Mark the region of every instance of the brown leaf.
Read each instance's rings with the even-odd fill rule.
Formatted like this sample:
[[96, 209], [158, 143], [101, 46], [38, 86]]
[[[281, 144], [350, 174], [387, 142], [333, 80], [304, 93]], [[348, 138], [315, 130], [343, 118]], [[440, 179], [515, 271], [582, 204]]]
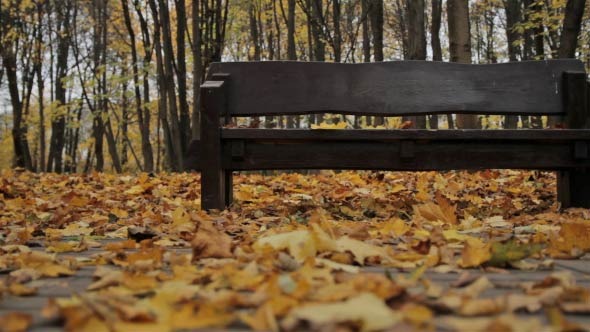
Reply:
[[17, 312], [10, 312], [0, 316], [0, 330], [4, 332], [19, 332], [28, 330], [32, 323], [33, 317], [29, 314]]
[[201, 219], [195, 235], [191, 243], [193, 250], [193, 262], [203, 258], [226, 258], [233, 257], [231, 249], [232, 240], [230, 236], [216, 229], [210, 220], [205, 219]]

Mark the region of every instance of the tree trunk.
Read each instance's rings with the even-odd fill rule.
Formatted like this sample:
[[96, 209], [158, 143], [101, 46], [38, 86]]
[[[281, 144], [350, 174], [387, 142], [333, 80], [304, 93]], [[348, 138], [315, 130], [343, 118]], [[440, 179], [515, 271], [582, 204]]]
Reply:
[[[424, 0], [411, 0], [407, 2], [408, 20], [408, 43], [409, 49], [408, 56], [409, 60], [426, 60], [426, 43], [425, 20], [425, 5]], [[414, 124], [414, 128], [425, 129], [426, 127], [426, 116], [413, 116], [411, 120]]]
[[200, 2], [202, 0], [193, 0], [192, 9], [192, 27], [193, 43], [192, 47], [193, 61], [193, 109], [191, 122], [192, 124], [192, 140], [200, 140], [200, 85], [202, 81], [203, 73], [202, 60], [203, 62], [201, 49], [202, 43], [201, 23]]
[[363, 62], [371, 62], [371, 44], [370, 40], [369, 19], [369, 9], [370, 5], [369, 0], [361, 0], [362, 11], [361, 15], [362, 25], [362, 35], [363, 41], [362, 39], [363, 51]]
[[321, 0], [310, 0], [310, 8], [312, 27], [312, 35], [314, 47], [314, 60], [316, 61], [325, 62], [325, 43], [323, 39], [322, 26], [321, 22], [322, 22], [323, 11], [322, 2]]
[[432, 8], [431, 34], [431, 44], [433, 57], [433, 61], [442, 61], [442, 50], [440, 36], [441, 21], [442, 7], [442, 0], [432, 0], [431, 6]]
[[295, 40], [295, 10], [296, 4], [295, 0], [288, 0], [288, 6], [287, 23], [286, 21], [287, 29], [287, 51], [288, 59], [293, 61], [298, 59], [297, 58]]
[[186, 7], [185, 0], [176, 0], [176, 45], [177, 49], [175, 66], [178, 85], [178, 102], [180, 117], [179, 124], [181, 147], [180, 151], [183, 157], [186, 153], [191, 139], [191, 127], [190, 129], [191, 120], [187, 96], [187, 75], [185, 43], [185, 37], [187, 29], [186, 20], [187, 22]]
[[[45, 171], [46, 167], [46, 138], [45, 125], [44, 102], [44, 81], [42, 75], [43, 51], [42, 53], [43, 43], [43, 32], [42, 28], [43, 24], [43, 4], [37, 4], [38, 32], [36, 42], [36, 64], [37, 86], [39, 109], [39, 163], [37, 169], [39, 171]], [[1, 80], [1, 73], [0, 75], [0, 82]]]
[[426, 43], [425, 20], [425, 7], [424, 0], [412, 0], [407, 3], [408, 13], [408, 33], [409, 37], [408, 42], [409, 49], [408, 56], [409, 60], [426, 60]]
[[[503, 0], [506, 18], [506, 32], [509, 61], [517, 61], [521, 55], [519, 46], [516, 44], [520, 38], [520, 34], [516, 28], [517, 24], [519, 24], [521, 20], [521, 0]], [[504, 129], [517, 129], [518, 116], [512, 115], [507, 115], [505, 118]]]
[[[69, 1], [63, 1], [56, 7], [57, 27], [59, 31], [57, 35], [57, 56], [55, 86], [55, 99], [59, 105], [65, 107], [66, 103], [66, 89], [64, 80], [67, 78], [67, 72], [70, 43], [70, 26], [72, 3]], [[59, 114], [52, 118], [50, 144], [47, 166], [47, 171], [63, 172], [63, 152], [65, 144], [65, 134], [66, 120], [63, 114]]]
[[277, 0], [272, 0], [272, 4], [273, 18], [274, 27], [276, 30], [276, 35], [277, 39], [276, 46], [277, 44], [276, 51], [276, 59], [281, 60], [282, 58], [282, 34], [281, 30], [280, 21], [278, 17], [277, 4]]
[[26, 134], [27, 132], [23, 117], [23, 105], [21, 101], [18, 89], [17, 66], [16, 56], [12, 49], [13, 45], [3, 45], [3, 62], [6, 73], [6, 77], [8, 82], [8, 86], [12, 108], [13, 125], [12, 132], [13, 143], [15, 159], [14, 162], [15, 167], [22, 167], [32, 171], [32, 164], [28, 142]]
[[520, 48], [516, 44], [520, 38], [520, 34], [515, 26], [521, 22], [521, 0], [503, 0], [506, 18], [506, 28], [507, 44], [509, 59], [511, 61], [517, 61], [520, 55]]
[[144, 107], [142, 104], [142, 98], [140, 89], [139, 72], [139, 62], [137, 53], [136, 38], [134, 30], [132, 26], [131, 18], [128, 4], [128, 0], [121, 0], [121, 1], [126, 28], [130, 39], [131, 47], [132, 65], [135, 101], [135, 111], [137, 115], [139, 131], [140, 132], [143, 161], [143, 171], [149, 172], [153, 171], [153, 153], [149, 135], [150, 131], [149, 116], [146, 120], [144, 116]]
[[248, 13], [249, 13], [250, 31], [251, 42], [252, 42], [254, 47], [254, 51], [253, 60], [256, 61], [261, 61], [261, 48], [259, 34], [256, 11], [257, 11], [255, 5], [254, 0], [251, 0]]
[[341, 5], [340, 0], [332, 0], [333, 10], [333, 15], [334, 35], [333, 39], [334, 57], [334, 62], [341, 62], [341, 56], [342, 48], [341, 50], [342, 38], [340, 26], [341, 20]]
[[[281, 11], [284, 18], [287, 29], [287, 54], [288, 60], [294, 61], [297, 60], [296, 48], [295, 39], [295, 14], [296, 4], [295, 0], [288, 0], [287, 4], [288, 8], [287, 11], [287, 15], [285, 15], [283, 7], [282, 0], [279, 0]], [[285, 118], [285, 124], [286, 128], [294, 128], [295, 126], [294, 116], [287, 115]]]
[[[373, 57], [375, 62], [381, 62], [384, 60], [383, 49], [383, 26], [384, 22], [383, 9], [383, 0], [372, 0], [371, 3], [369, 13], [371, 28], [373, 44]], [[381, 126], [385, 124], [385, 118], [382, 116], [375, 116], [373, 123], [376, 126]]]
[[559, 50], [558, 54], [559, 58], [575, 58], [578, 39], [580, 33], [582, 20], [586, 1], [584, 0], [568, 0], [566, 5], [564, 21], [563, 22], [563, 29], [561, 34]]
[[184, 157], [182, 147], [183, 145], [182, 140], [181, 127], [178, 114], [178, 109], [176, 101], [176, 93], [174, 75], [174, 54], [172, 40], [170, 17], [168, 9], [168, 5], [166, 0], [158, 0], [159, 10], [154, 12], [154, 15], [159, 14], [159, 21], [161, 29], [161, 33], [164, 55], [162, 59], [164, 68], [164, 87], [167, 91], [167, 97], [168, 119], [169, 123], [174, 163], [171, 166], [173, 171], [180, 171], [184, 170]]
[[[469, 14], [468, 0], [447, 0], [447, 6], [448, 20], [449, 42], [450, 57], [452, 62], [465, 63], [471, 63], [471, 44], [470, 37]], [[470, 128], [478, 128], [478, 120], [476, 115], [468, 115], [458, 114], [457, 117], [456, 126], [461, 129]]]
[[369, 15], [370, 15], [371, 29], [373, 37], [373, 43], [374, 61], [379, 62], [384, 61], [383, 48], [383, 35], [384, 13], [383, 0], [372, 0]]
[[[162, 48], [160, 22], [157, 8], [155, 0], [150, 0], [149, 3], [151, 9], [155, 27], [154, 32], [153, 40], [156, 57], [156, 67], [159, 96], [158, 103], [158, 118], [164, 133], [164, 142], [168, 167], [174, 170], [178, 168], [176, 155], [177, 150], [174, 146], [173, 134], [169, 124], [168, 115], [168, 84], [164, 67], [164, 62]], [[160, 163], [156, 162], [156, 169]], [[160, 152], [158, 148], [158, 157]]]
[[[442, 12], [442, 0], [432, 0], [431, 3], [432, 16], [431, 21], [431, 45], [432, 51], [433, 61], [442, 61], [442, 49], [440, 37], [440, 33]], [[438, 129], [439, 125], [438, 123], [439, 117], [438, 115], [430, 115], [430, 129]]]

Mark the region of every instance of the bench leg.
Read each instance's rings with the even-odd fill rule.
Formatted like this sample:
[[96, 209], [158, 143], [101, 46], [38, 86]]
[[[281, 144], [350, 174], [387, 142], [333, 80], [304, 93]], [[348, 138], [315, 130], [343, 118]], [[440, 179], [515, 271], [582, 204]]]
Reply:
[[225, 206], [228, 207], [233, 203], [233, 172], [230, 170], [226, 170], [225, 173], [224, 189], [225, 193]]
[[586, 208], [590, 208], [590, 170], [566, 170], [566, 171], [557, 171], [557, 188], [558, 200], [561, 204], [561, 208], [577, 207]]
[[207, 167], [203, 167], [201, 175], [201, 208], [205, 210], [213, 210], [211, 209], [223, 210], [228, 202], [226, 197], [227, 189], [227, 175], [228, 171]]

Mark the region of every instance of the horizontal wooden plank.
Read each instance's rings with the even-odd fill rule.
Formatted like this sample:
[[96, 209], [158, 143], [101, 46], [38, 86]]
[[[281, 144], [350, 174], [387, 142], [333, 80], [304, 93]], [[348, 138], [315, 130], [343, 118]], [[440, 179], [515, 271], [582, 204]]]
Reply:
[[333, 141], [283, 142], [279, 143], [246, 141], [244, 145], [244, 157], [237, 160], [230, 157], [232, 141], [225, 141], [224, 146], [225, 157], [223, 164], [226, 169], [239, 170], [294, 169], [342, 169], [411, 171], [477, 169], [528, 169], [551, 170], [579, 167], [590, 167], [590, 159], [575, 159], [574, 154], [574, 142], [551, 142], [542, 144], [537, 141], [467, 141], [463, 140], [437, 141], [417, 141], [409, 145], [404, 141], [385, 142], [363, 141], [352, 142], [346, 141]]
[[320, 113], [325, 112], [335, 112], [347, 114], [384, 115], [390, 116], [445, 113], [558, 115], [563, 113], [562, 90], [562, 74], [566, 71], [584, 72], [582, 61], [571, 59], [552, 60], [480, 65], [419, 61], [405, 61], [353, 64], [309, 62], [287, 62], [283, 61], [218, 63], [210, 64], [209, 80], [217, 73], [229, 73], [228, 109], [233, 116], [241, 116]]
[[315, 130], [301, 129], [261, 129], [239, 128], [223, 128], [221, 134], [223, 139], [277, 140], [323, 140], [330, 141], [365, 140], [384, 141], [407, 140], [534, 140], [553, 141], [576, 140], [590, 140], [590, 129], [554, 129], [532, 130], [429, 130], [414, 129], [394, 130], [331, 130], [319, 129]]

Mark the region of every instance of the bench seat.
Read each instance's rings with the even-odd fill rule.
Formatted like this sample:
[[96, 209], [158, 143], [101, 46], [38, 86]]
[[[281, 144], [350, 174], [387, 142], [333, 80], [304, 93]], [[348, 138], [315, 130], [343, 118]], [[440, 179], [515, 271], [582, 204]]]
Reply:
[[344, 129], [340, 130], [324, 129], [264, 129], [242, 128], [222, 128], [221, 133], [221, 139], [271, 139], [294, 140], [312, 140], [316, 139], [327, 140], [381, 140], [385, 141], [406, 140], [480, 140], [535, 140], [556, 141], [579, 140], [590, 140], [590, 129], [549, 129], [527, 130], [513, 130], [509, 129], [489, 130], [466, 129], [450, 130], [408, 129], [398, 130]]
[[[465, 169], [527, 169], [554, 170], [590, 167], [590, 130], [578, 129], [520, 130], [323, 130], [289, 129], [261, 129], [223, 128], [221, 132], [223, 168], [238, 171], [253, 170], [332, 169], [419, 171]], [[198, 156], [200, 147], [192, 146], [192, 156]], [[200, 157], [193, 160], [198, 165], [192, 166], [200, 170]]]

